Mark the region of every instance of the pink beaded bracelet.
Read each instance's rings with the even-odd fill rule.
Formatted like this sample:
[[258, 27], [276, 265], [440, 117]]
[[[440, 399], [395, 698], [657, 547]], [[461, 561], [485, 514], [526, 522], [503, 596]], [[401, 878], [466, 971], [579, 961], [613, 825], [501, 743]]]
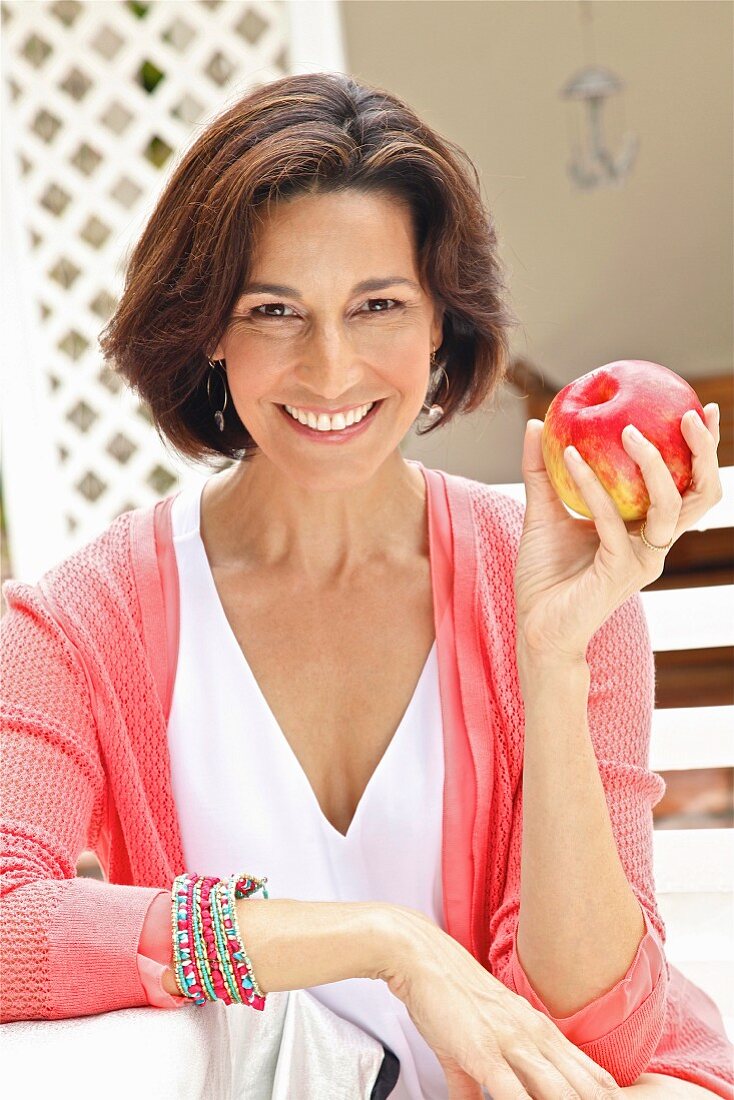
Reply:
[[235, 902], [262, 889], [265, 899], [269, 896], [264, 884], [268, 878], [259, 879], [244, 874], [223, 879], [186, 872], [176, 877], [171, 889], [173, 966], [177, 988], [182, 995], [201, 1005], [220, 998], [227, 1003], [246, 1003], [258, 1010], [264, 1010], [266, 995], [259, 988], [241, 936]]

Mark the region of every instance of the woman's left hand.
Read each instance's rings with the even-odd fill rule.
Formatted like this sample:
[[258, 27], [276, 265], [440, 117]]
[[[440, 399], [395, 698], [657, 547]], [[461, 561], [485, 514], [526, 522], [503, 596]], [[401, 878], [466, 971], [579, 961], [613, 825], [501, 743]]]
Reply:
[[[597, 630], [626, 599], [658, 578], [664, 569], [665, 552], [647, 548], [639, 534], [640, 523], [631, 531], [621, 517], [613, 500], [587, 463], [564, 457], [567, 467], [594, 519], [577, 518], [569, 514], [548, 477], [541, 446], [542, 420], [532, 419], [527, 423], [523, 451], [522, 469], [526, 492], [526, 509], [515, 572], [518, 647], [540, 657], [584, 660], [588, 643]], [[636, 443], [625, 429], [621, 436], [626, 452], [640, 467], [651, 502], [646, 521], [645, 538], [659, 547], [677, 539], [723, 497], [717, 458], [719, 438], [719, 408], [713, 403], [705, 407], [706, 424], [698, 428], [691, 413], [681, 419], [681, 431], [692, 452], [692, 483], [682, 498], [658, 449], [648, 440]]]

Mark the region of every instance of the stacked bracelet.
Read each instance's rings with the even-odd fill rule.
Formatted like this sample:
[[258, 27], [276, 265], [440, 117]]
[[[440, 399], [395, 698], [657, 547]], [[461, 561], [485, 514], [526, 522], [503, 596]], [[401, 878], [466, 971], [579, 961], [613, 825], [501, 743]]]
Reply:
[[242, 939], [236, 911], [236, 901], [262, 889], [264, 899], [269, 896], [264, 884], [268, 878], [257, 879], [247, 875], [233, 875], [226, 879], [185, 873], [175, 877], [171, 892], [172, 918], [173, 971], [179, 992], [199, 1006], [219, 998], [227, 1003], [245, 1003], [258, 1010], [264, 1010], [266, 996], [258, 985]]

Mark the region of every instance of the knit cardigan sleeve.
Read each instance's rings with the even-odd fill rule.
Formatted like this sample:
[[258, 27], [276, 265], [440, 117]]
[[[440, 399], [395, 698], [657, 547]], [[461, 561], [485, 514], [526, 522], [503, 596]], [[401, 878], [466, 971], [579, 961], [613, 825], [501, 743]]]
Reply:
[[136, 953], [146, 912], [160, 888], [114, 884], [76, 876], [76, 864], [83, 849], [95, 850], [105, 833], [108, 804], [107, 782], [98, 740], [92, 693], [79, 653], [49, 609], [38, 586], [7, 580], [1, 588], [8, 607], [0, 623], [2, 752], [3, 766], [0, 770], [1, 825], [0, 962], [4, 981], [0, 1020], [55, 1019], [88, 1015], [148, 1004], [137, 966]]

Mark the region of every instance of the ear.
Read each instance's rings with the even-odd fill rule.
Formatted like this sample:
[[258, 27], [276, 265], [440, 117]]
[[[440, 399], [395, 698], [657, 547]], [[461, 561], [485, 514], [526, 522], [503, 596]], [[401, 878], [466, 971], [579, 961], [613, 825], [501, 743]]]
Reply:
[[434, 310], [434, 320], [432, 328], [432, 346], [439, 348], [443, 341], [443, 320], [445, 312], [445, 307], [441, 306], [436, 306]]

